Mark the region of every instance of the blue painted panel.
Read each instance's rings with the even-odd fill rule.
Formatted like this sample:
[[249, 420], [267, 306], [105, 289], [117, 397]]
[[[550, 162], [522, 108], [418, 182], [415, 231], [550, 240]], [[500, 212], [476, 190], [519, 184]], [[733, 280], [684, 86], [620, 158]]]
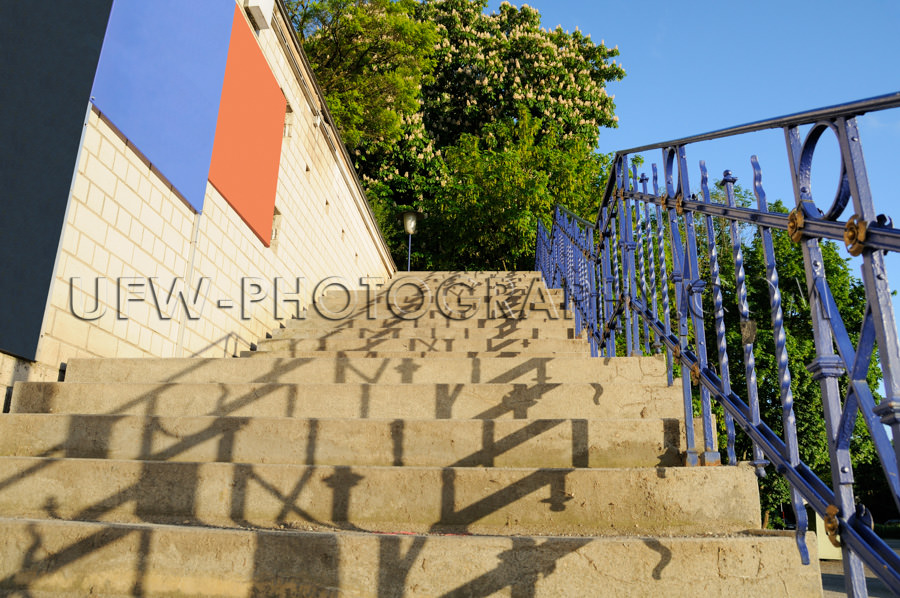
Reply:
[[31, 360], [35, 358], [74, 171], [77, 167], [77, 159], [90, 92], [113, 0], [98, 0], [89, 2], [0, 2], [0, 150], [0, 323], [0, 351]]
[[92, 93], [95, 104], [116, 126], [169, 180], [197, 211], [201, 211], [208, 177], [235, 5], [234, 0], [114, 0]]

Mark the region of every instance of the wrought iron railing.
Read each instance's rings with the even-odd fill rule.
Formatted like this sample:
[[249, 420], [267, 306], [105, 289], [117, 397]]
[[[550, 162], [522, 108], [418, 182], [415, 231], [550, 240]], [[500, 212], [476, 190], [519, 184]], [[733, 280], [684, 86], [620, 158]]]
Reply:
[[[562, 287], [574, 306], [577, 330], [587, 329], [593, 355], [666, 353], [670, 383], [677, 374], [682, 378], [687, 466], [720, 464], [713, 418], [714, 404], [722, 405], [725, 417], [727, 463], [735, 465], [735, 423], [750, 437], [756, 474], [764, 478], [769, 463], [789, 481], [798, 544], [803, 562], [808, 564], [806, 503], [823, 517], [830, 540], [841, 545], [848, 596], [866, 596], [864, 563], [894, 592], [900, 595], [900, 557], [872, 530], [871, 514], [855, 500], [850, 444], [859, 412], [864, 420], [896, 506], [900, 507], [899, 443], [893, 443], [884, 426], [890, 426], [893, 438], [900, 438], [900, 350], [883, 253], [900, 250], [900, 233], [885, 216], [877, 214], [870, 192], [856, 120], [863, 113], [900, 106], [900, 93], [753, 123], [710, 133], [617, 152], [596, 220], [589, 221], [557, 206], [551, 232], [539, 225], [535, 265], [552, 287]], [[830, 463], [830, 487], [800, 459], [787, 339], [772, 230], [786, 231], [802, 251], [809, 313], [816, 358], [806, 367], [819, 385]], [[686, 145], [772, 128], [783, 128], [796, 207], [788, 214], [769, 211], [758, 159], [751, 157], [756, 207], [738, 205], [732, 171], [724, 171], [718, 201], [710, 193], [705, 163], [700, 161], [699, 198], [690, 188]], [[741, 231], [753, 228], [764, 260], [774, 354], [781, 411], [781, 435], [761, 418], [755, 354], [756, 324], [751, 317]], [[821, 243], [824, 239], [843, 242], [851, 256], [860, 256], [867, 305], [858, 337], [848, 332], [826, 276]], [[841, 158], [840, 188], [831, 206], [823, 213], [812, 200], [810, 174], [813, 154], [821, 135], [830, 129], [837, 136]], [[743, 365], [745, 396], [735, 394], [729, 369], [726, 309], [737, 310]], [[652, 164], [652, 191], [629, 157], [648, 151], [662, 151], [663, 189], [660, 193], [657, 164]], [[728, 253], [733, 264], [735, 305], [725, 306], [720, 266]], [[884, 398], [879, 401], [866, 378], [873, 360], [881, 367]], [[699, 402], [703, 447], [695, 446], [694, 423], [695, 399]], [[707, 325], [711, 319], [716, 345], [708, 358]], [[854, 213], [845, 221], [839, 220], [849, 205]], [[812, 126], [802, 141], [800, 127]]]

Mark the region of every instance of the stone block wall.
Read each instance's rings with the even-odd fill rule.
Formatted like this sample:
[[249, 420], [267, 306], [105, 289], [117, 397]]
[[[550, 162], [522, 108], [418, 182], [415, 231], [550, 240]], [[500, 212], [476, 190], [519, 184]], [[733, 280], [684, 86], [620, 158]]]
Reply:
[[[198, 214], [158, 170], [95, 106], [90, 108], [86, 121], [34, 362], [0, 353], [0, 384], [10, 386], [16, 380], [56, 380], [68, 360], [75, 357], [228, 356], [250, 347], [287, 317], [307, 304], [317, 281], [337, 275], [358, 286], [360, 276], [390, 277], [395, 268], [339, 138], [330, 124], [321, 94], [283, 15], [277, 6], [271, 28], [255, 31], [259, 45], [288, 103], [275, 203], [275, 237], [267, 248], [213, 185], [208, 182], [202, 212]], [[168, 297], [173, 282], [179, 280], [189, 301], [199, 287], [203, 292], [191, 319], [179, 299]], [[298, 276], [306, 280], [299, 296], [288, 296], [276, 315], [275, 280], [281, 278], [281, 292], [293, 293]], [[242, 314], [241, 297], [255, 299], [265, 295]]]

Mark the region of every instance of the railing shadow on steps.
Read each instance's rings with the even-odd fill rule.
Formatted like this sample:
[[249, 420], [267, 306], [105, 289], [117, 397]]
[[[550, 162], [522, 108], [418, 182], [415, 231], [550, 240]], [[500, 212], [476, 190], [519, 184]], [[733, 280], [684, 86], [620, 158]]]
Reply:
[[[900, 558], [872, 529], [871, 514], [855, 501], [850, 446], [858, 411], [866, 423], [896, 506], [900, 506], [899, 443], [892, 441], [884, 427], [890, 425], [893, 439], [900, 438], [900, 350], [883, 253], [900, 250], [900, 230], [876, 210], [869, 187], [856, 118], [868, 112], [900, 107], [900, 92], [757, 122], [705, 134], [616, 152], [595, 222], [557, 205], [551, 231], [539, 224], [536, 245], [536, 266], [551, 288], [563, 288], [576, 309], [576, 332], [587, 328], [593, 355], [666, 353], [670, 382], [679, 372], [683, 382], [688, 465], [719, 465], [720, 456], [713, 448], [712, 400], [723, 406], [726, 417], [728, 462], [735, 464], [735, 421], [753, 442], [753, 461], [761, 478], [769, 461], [788, 480], [797, 524], [797, 542], [804, 564], [810, 560], [804, 539], [807, 526], [806, 503], [823, 518], [832, 543], [840, 537], [847, 595], [866, 596], [864, 563], [895, 593], [900, 595]], [[809, 312], [816, 358], [806, 367], [820, 386], [832, 481], [831, 488], [799, 458], [782, 299], [773, 244], [773, 231], [785, 231], [802, 252]], [[734, 175], [726, 169], [720, 184], [724, 201], [711, 198], [705, 162], [700, 160], [700, 197], [691, 191], [686, 145], [770, 129], [783, 129], [796, 207], [788, 214], [769, 211], [757, 156], [751, 157], [756, 208], [737, 205]], [[783, 437], [761, 420], [754, 359], [756, 324], [750, 317], [741, 228], [756, 228], [764, 258], [771, 322], [782, 415]], [[861, 257], [866, 302], [865, 313], [856, 344], [847, 330], [826, 277], [820, 241], [843, 241], [850, 255]], [[810, 178], [813, 155], [820, 137], [829, 130], [837, 137], [841, 159], [838, 193], [825, 213], [813, 201]], [[739, 398], [730, 384], [727, 336], [741, 339], [747, 395]], [[732, 255], [737, 306], [724, 306], [720, 268], [723, 253]], [[628, 157], [661, 150], [663, 176], [661, 193], [657, 165], [652, 163], [652, 192], [648, 191], [649, 180]], [[877, 402], [866, 377], [873, 359], [882, 369], [885, 398]], [[705, 447], [694, 447], [693, 406], [698, 394]], [[707, 315], [703, 299], [711, 307], [716, 349], [714, 356], [707, 356]], [[725, 309], [737, 307], [739, 330], [726, 330]], [[845, 221], [839, 220], [849, 205], [853, 214]], [[801, 127], [810, 127], [802, 140]], [[699, 269], [707, 264], [708, 276]]]
[[[283, 506], [274, 524], [302, 521], [326, 532], [309, 538], [319, 551], [333, 557], [310, 565], [323, 587], [339, 587], [341, 563], [339, 538], [331, 532], [359, 528], [333, 524], [346, 519], [354, 488], [362, 479], [351, 467], [324, 466], [335, 471], [326, 481], [332, 492], [332, 521], [321, 521], [298, 505], [317, 465], [318, 421], [312, 417], [305, 450], [306, 472], [287, 489], [277, 487], [251, 464], [235, 463], [230, 488], [228, 517], [235, 527], [253, 528], [257, 535], [253, 560], [254, 590], [265, 592], [273, 564], [296, 554], [287, 538], [276, 530], [256, 527], [245, 518], [246, 496], [251, 483], [274, 498]], [[46, 519], [94, 522], [115, 522], [114, 511], [134, 501], [135, 521], [143, 523], [174, 523], [164, 516], [152, 493], [142, 491], [154, 484], [154, 474], [164, 462], [181, 461], [183, 466], [167, 500], [184, 503], [191, 514], [198, 501], [199, 464], [186, 454], [203, 443], [218, 441], [216, 461], [231, 462], [237, 435], [246, 422], [225, 426], [217, 418], [201, 429], [177, 438], [156, 424], [147, 426], [141, 438], [140, 459], [143, 465], [136, 481], [72, 514], [58, 514], [60, 502], [53, 493], [40, 507]], [[481, 449], [447, 466], [442, 472], [441, 517], [431, 531], [444, 534], [450, 526], [462, 534], [470, 524], [528, 494], [547, 489], [551, 497], [545, 501], [549, 510], [564, 510], [566, 476], [572, 469], [538, 470], [533, 476], [502, 489], [469, 506], [456, 507], [454, 468], [488, 463], [498, 456], [565, 422], [556, 420], [503, 437], [494, 437], [491, 418], [511, 413], [515, 419], [527, 417], [527, 408], [557, 385], [539, 382], [521, 384], [529, 399], [524, 407], [519, 402], [502, 400], [491, 412], [476, 415], [485, 428]], [[147, 582], [153, 556], [155, 528], [124, 525], [101, 528], [53, 551], [47, 547], [36, 519], [28, 524], [30, 543], [15, 575], [0, 580], [0, 586], [14, 595], [29, 596], [37, 579], [54, 574], [92, 553], [103, 551], [121, 541], [132, 541], [138, 545], [131, 596], [148, 595]], [[522, 564], [521, 552], [539, 548], [529, 538], [511, 538], [511, 549], [499, 554], [496, 567], [478, 577], [464, 582], [446, 595], [487, 596], [508, 587], [521, 596], [534, 595], [537, 580], [553, 572], [556, 562], [590, 541], [580, 537], [556, 544], [533, 564]], [[284, 401], [285, 417], [300, 417], [295, 408], [296, 390], [282, 394], [279, 379], [311, 363], [309, 359], [278, 359], [249, 382], [254, 388], [233, 393], [224, 385], [217, 385], [220, 393], [207, 416], [245, 418], [249, 410], [276, 396]], [[379, 596], [398, 596], [396, 579], [404, 579], [427, 542], [427, 537], [378, 534]], [[116, 419], [132, 414], [150, 419], [166, 415], [164, 396], [177, 384], [188, 381], [207, 366], [207, 360], [196, 360], [184, 369], [102, 413]], [[72, 414], [67, 439], [36, 456], [50, 458], [0, 480], [0, 491], [54, 466], [64, 456], [77, 457], [69, 444], [81, 435], [79, 416]], [[485, 382], [542, 379], [548, 359], [541, 359], [500, 374]], [[353, 379], [363, 383], [359, 402], [365, 403], [367, 387], [378, 383], [383, 363], [405, 361], [372, 359], [374, 377], [363, 371], [353, 371]], [[454, 391], [438, 384], [434, 396], [436, 417], [451, 417]], [[586, 466], [576, 446], [586, 446], [586, 429], [573, 420], [573, 468]], [[394, 422], [391, 429], [395, 461], [403, 464], [403, 428]], [[223, 522], [209, 522], [190, 514], [177, 518], [193, 526], [231, 528]], [[347, 373], [335, 366], [334, 381], [347, 381]], [[663, 557], [656, 569], [667, 566], [666, 548], [656, 548]], [[109, 437], [98, 438], [100, 446], [107, 446]], [[111, 436], [114, 423], [103, 432]]]

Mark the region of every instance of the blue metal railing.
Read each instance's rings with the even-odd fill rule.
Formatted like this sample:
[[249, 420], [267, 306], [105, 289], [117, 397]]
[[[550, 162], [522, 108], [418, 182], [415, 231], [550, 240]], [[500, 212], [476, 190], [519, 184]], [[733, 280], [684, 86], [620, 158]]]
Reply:
[[[900, 92], [865, 100], [752, 123], [692, 137], [617, 152], [595, 222], [587, 221], [558, 205], [550, 233], [540, 224], [535, 265], [552, 287], [561, 287], [574, 306], [577, 331], [587, 329], [593, 355], [665, 353], [670, 384], [678, 372], [683, 386], [687, 466], [720, 464], [712, 413], [713, 401], [724, 407], [728, 464], [735, 464], [735, 423], [748, 435], [753, 445], [753, 463], [760, 478], [769, 463], [788, 479], [797, 527], [797, 542], [803, 562], [808, 564], [806, 503], [824, 518], [829, 538], [842, 546], [847, 595], [866, 596], [864, 563], [895, 593], [900, 595], [900, 557], [871, 530], [871, 516], [854, 498], [850, 444], [858, 414], [863, 416], [896, 506], [900, 507], [900, 442], [893, 444], [884, 427], [889, 425], [894, 438], [900, 438], [900, 350], [883, 253], [900, 250], [900, 233], [885, 216], [876, 214], [866, 175], [856, 117], [868, 112], [900, 106]], [[831, 488], [800, 459], [780, 283], [772, 230], [786, 231], [802, 250], [816, 358], [806, 367], [820, 386], [831, 471]], [[725, 201], [715, 201], [709, 192], [706, 165], [700, 160], [700, 198], [690, 191], [687, 144], [772, 128], [783, 128], [796, 206], [789, 214], [769, 212], [758, 159], [752, 156], [756, 208], [737, 206], [732, 172], [726, 170], [720, 183]], [[779, 435], [761, 419], [754, 348], [757, 325], [751, 318], [740, 225], [756, 226], [764, 260], [783, 434]], [[828, 283], [820, 244], [822, 240], [842, 240], [851, 256], [860, 256], [867, 304], [857, 342], [853, 342]], [[841, 184], [832, 205], [822, 213], [812, 201], [810, 178], [812, 157], [821, 135], [830, 129], [837, 137], [841, 153]], [[729, 253], [733, 262], [746, 394], [740, 398], [732, 389], [720, 264]], [[660, 194], [657, 164], [652, 165], [652, 193], [648, 191], [649, 178], [628, 165], [630, 155], [653, 150], [662, 151], [663, 190]], [[886, 397], [877, 403], [866, 376], [876, 354]], [[694, 446], [694, 392], [698, 395], [703, 447]], [[716, 342], [713, 364], [708, 357], [706, 327], [711, 315]], [[716, 222], [726, 224], [727, 242], [716, 235]], [[854, 213], [845, 221], [838, 220], [849, 205]], [[802, 142], [799, 127], [813, 125]], [[700, 273], [701, 258], [708, 267], [708, 277]], [[706, 237], [698, 245], [698, 222]], [[713, 312], [704, 314], [704, 296]]]

